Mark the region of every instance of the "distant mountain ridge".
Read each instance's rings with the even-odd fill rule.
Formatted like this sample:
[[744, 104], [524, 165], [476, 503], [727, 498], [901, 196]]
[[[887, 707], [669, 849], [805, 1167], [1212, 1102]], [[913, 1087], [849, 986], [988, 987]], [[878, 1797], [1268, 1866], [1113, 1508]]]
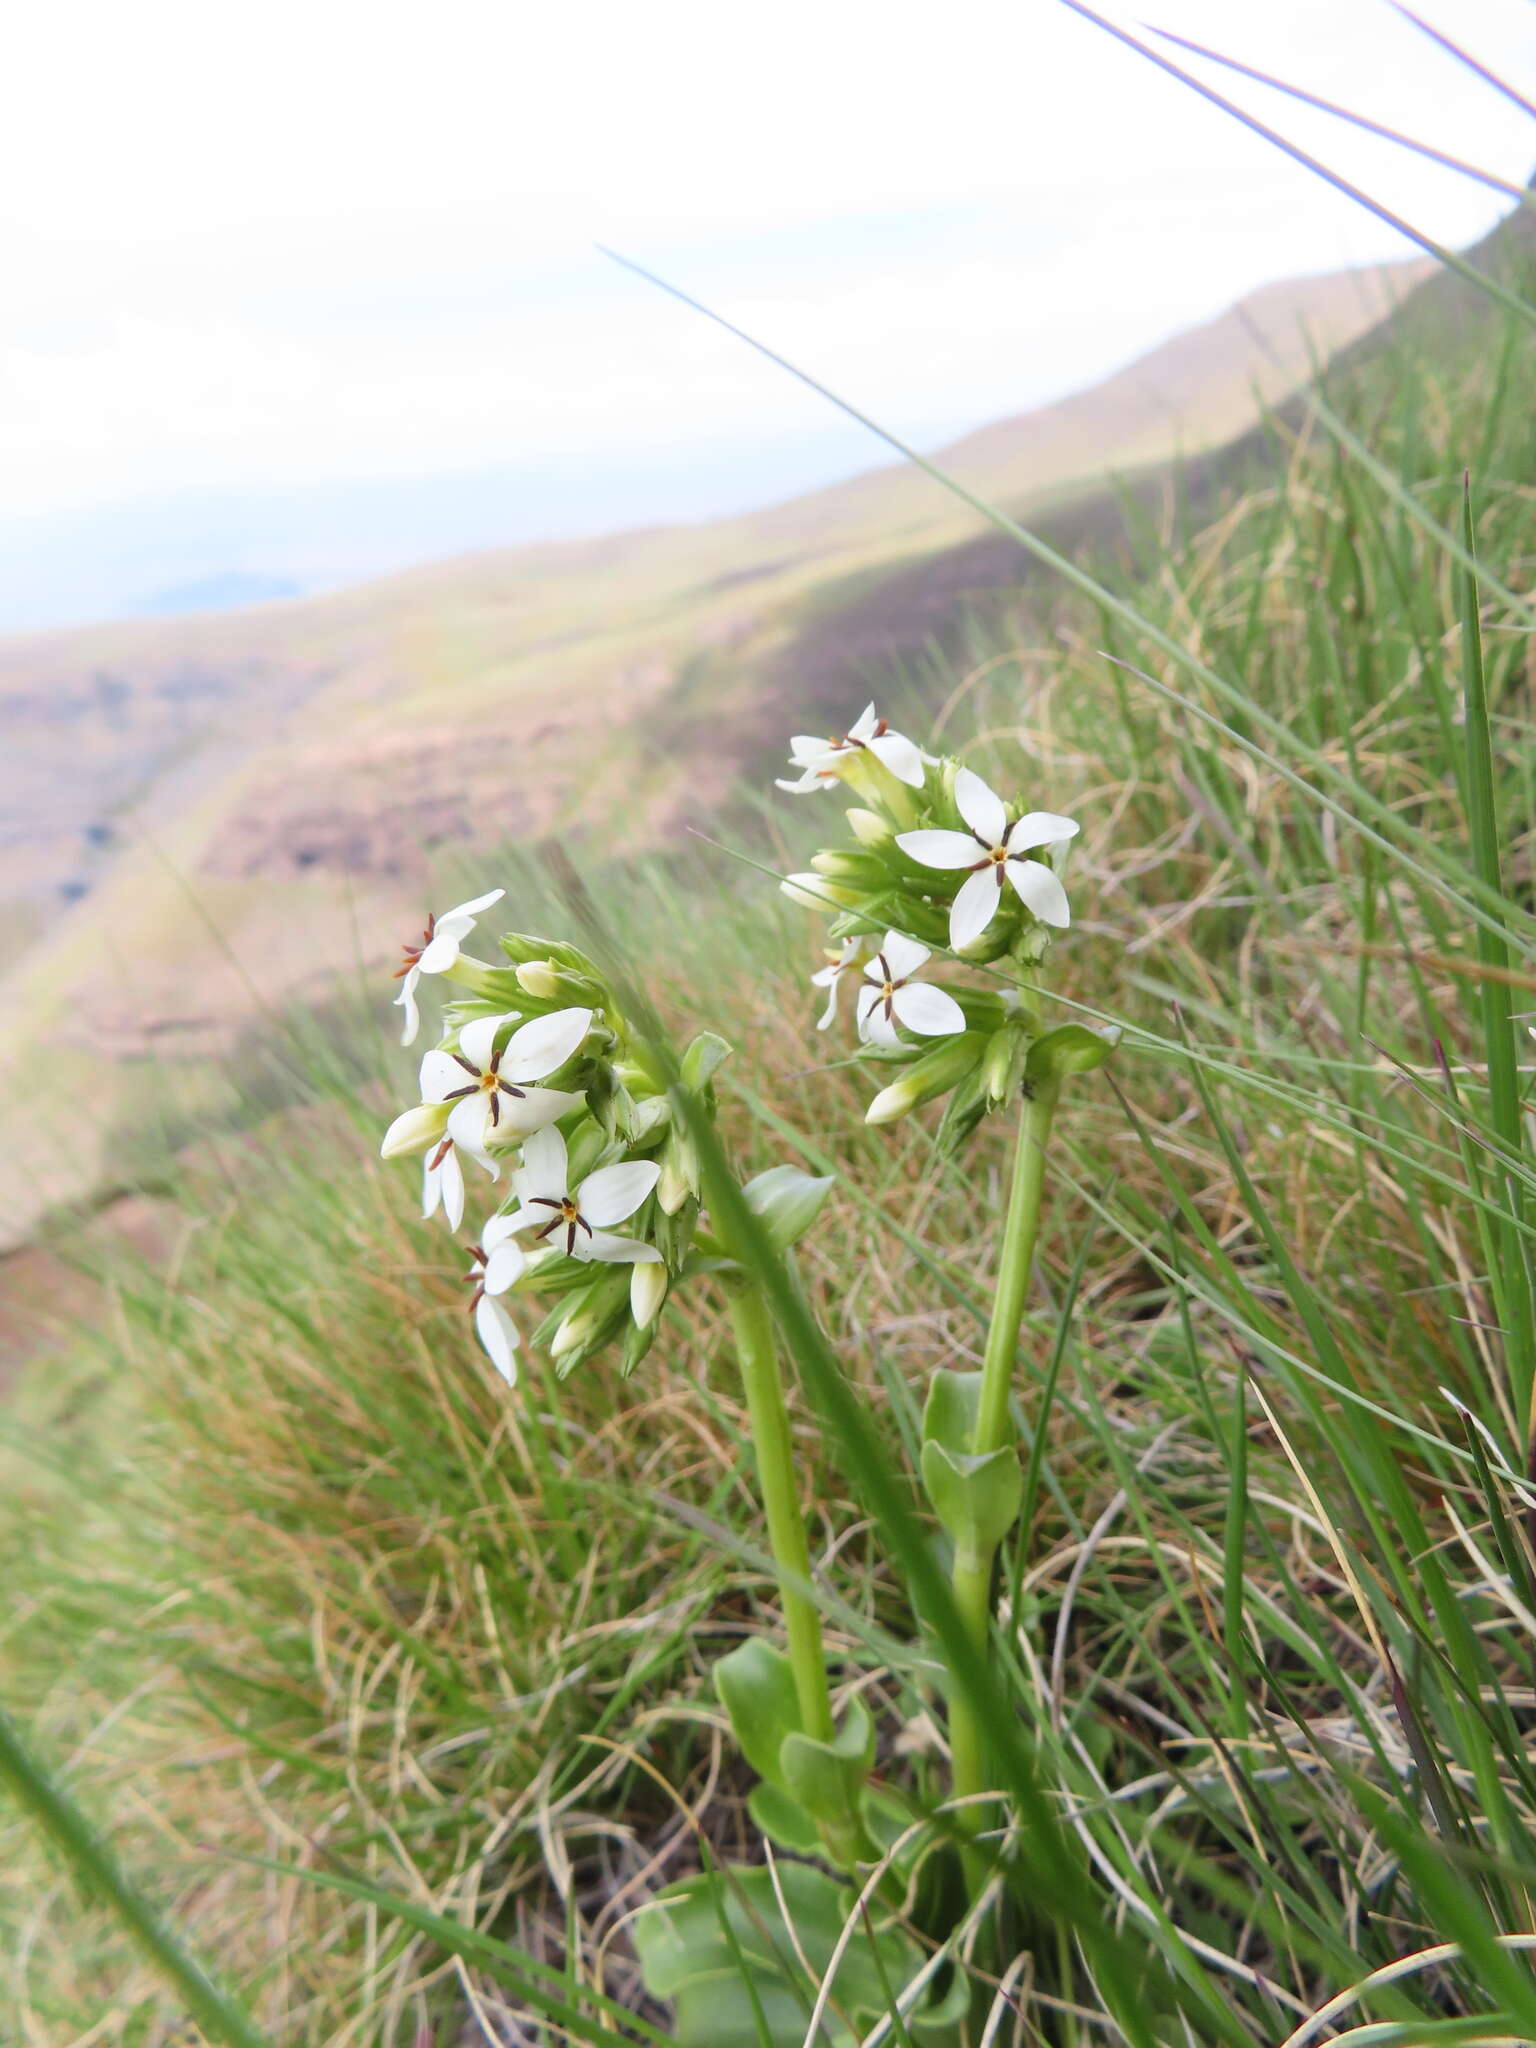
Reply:
[[[0, 1069], [18, 1089], [45, 1036], [54, 1073], [77, 1063], [98, 1109], [74, 1151], [18, 1142], [0, 1199], [0, 1234], [90, 1178], [111, 1135], [104, 1072], [174, 1041], [181, 1066], [205, 1060], [216, 1093], [218, 1061], [259, 1004], [278, 1006], [359, 953], [381, 957], [415, 921], [433, 853], [498, 838], [598, 830], [605, 856], [666, 836], [729, 794], [741, 759], [795, 712], [831, 715], [890, 656], [919, 650], [970, 593], [978, 517], [918, 471], [894, 465], [738, 518], [462, 556], [345, 590], [214, 615], [137, 621], [0, 641], [0, 708], [11, 770], [0, 792], [0, 923], [9, 923]], [[1415, 263], [1274, 285], [1083, 393], [970, 434], [937, 458], [971, 489], [1039, 516], [1100, 478], [1222, 443], [1303, 382], [1316, 363], [1365, 334], [1421, 282], [1429, 266]], [[1019, 559], [999, 550], [991, 581], [1018, 576]]]

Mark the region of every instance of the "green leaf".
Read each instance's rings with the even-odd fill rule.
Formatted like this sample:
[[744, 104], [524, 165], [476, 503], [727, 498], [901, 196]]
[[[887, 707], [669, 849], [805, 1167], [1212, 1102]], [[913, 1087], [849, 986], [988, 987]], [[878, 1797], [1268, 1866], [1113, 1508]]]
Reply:
[[1094, 1070], [1104, 1064], [1121, 1037], [1119, 1027], [1111, 1025], [1098, 1030], [1076, 1023], [1068, 1023], [1047, 1032], [1033, 1043], [1025, 1064], [1025, 1076], [1031, 1086]]
[[713, 1670], [714, 1687], [727, 1713], [739, 1748], [759, 1777], [785, 1790], [780, 1758], [785, 1738], [803, 1728], [789, 1656], [760, 1639], [750, 1638], [718, 1661]]
[[777, 1845], [803, 1855], [817, 1855], [822, 1847], [815, 1821], [789, 1794], [773, 1783], [764, 1780], [754, 1787], [748, 1798], [748, 1812], [758, 1829]]
[[1023, 1496], [1023, 1478], [1016, 1449], [1007, 1447], [981, 1455], [954, 1452], [931, 1440], [922, 1450], [921, 1471], [925, 1491], [941, 1524], [963, 1558], [988, 1559], [1018, 1518]]
[[[783, 1861], [775, 1866], [702, 1873], [669, 1890], [635, 1917], [630, 1927], [646, 1988], [654, 1997], [674, 2000], [676, 2048], [760, 2048], [763, 2020], [773, 2042], [803, 2042], [809, 2016], [854, 1903], [852, 1892], [810, 1864]], [[897, 1996], [924, 1963], [920, 1949], [896, 1926], [856, 1932], [838, 1964], [826, 2014], [816, 2037], [818, 2048], [849, 2048], [889, 2011], [886, 1982]], [[953, 2004], [953, 1984], [935, 2015]]]
[[796, 1801], [818, 1821], [838, 1830], [853, 1825], [860, 1834], [859, 1799], [875, 1755], [875, 1725], [861, 1699], [852, 1699], [841, 1728], [831, 1741], [820, 1741], [798, 1730], [786, 1735], [780, 1748], [780, 1777]]

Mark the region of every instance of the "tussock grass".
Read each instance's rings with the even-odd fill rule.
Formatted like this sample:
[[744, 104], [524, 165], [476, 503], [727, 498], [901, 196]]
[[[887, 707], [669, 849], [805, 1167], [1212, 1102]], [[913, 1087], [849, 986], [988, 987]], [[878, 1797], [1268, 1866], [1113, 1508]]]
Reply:
[[[1327, 417], [1279, 419], [1215, 504], [1167, 503], [1131, 530], [1107, 598], [1042, 586], [968, 666], [921, 677], [911, 721], [1086, 824], [1072, 873], [1081, 925], [1052, 961], [1061, 1008], [1126, 1026], [1111, 1076], [1079, 1089], [1058, 1123], [1062, 1161], [1019, 1374], [1029, 1504], [1005, 1560], [1003, 1669], [1053, 1807], [1069, 1822], [1110, 1921], [1146, 1959], [1146, 2023], [1157, 2042], [1326, 2040], [1371, 2021], [1381, 2042], [1532, 2036], [1536, 1988], [1511, 1940], [1529, 1935], [1536, 1870], [1536, 1583], [1524, 1491], [1532, 1361], [1526, 1009], [1534, 1009], [1529, 585], [1536, 384], [1524, 345], [1493, 319], [1442, 337], [1423, 328], [1330, 381]], [[352, 1025], [340, 1059], [308, 1047], [306, 1098], [190, 1172], [176, 1196], [187, 1223], [168, 1268], [112, 1271], [97, 1325], [28, 1386], [6, 1432], [4, 1693], [189, 1939], [284, 2043], [610, 2040], [647, 2021], [625, 1919], [706, 1852], [755, 1854], [706, 1669], [770, 1605], [720, 1311], [694, 1297], [631, 1384], [599, 1369], [504, 1396], [471, 1343], [446, 1239], [411, 1220], [409, 1177], [377, 1166], [372, 1141], [405, 1067], [382, 1025]], [[810, 926], [750, 866], [703, 847], [611, 875], [604, 906], [673, 1022], [731, 1038], [725, 1128], [746, 1166], [792, 1156], [841, 1180], [801, 1263], [807, 1293], [911, 1500], [916, 1400], [931, 1368], [977, 1362], [1004, 1162], [1000, 1134], [947, 1162], [920, 1123], [864, 1130], [865, 1084], [810, 1027]], [[7, 2009], [25, 2043], [171, 2043], [183, 2021], [116, 1932], [12, 1826], [0, 1861]], [[881, 1712], [883, 1771], [923, 1794], [940, 1732], [902, 1581], [807, 1410], [796, 1441], [832, 1644]], [[1065, 1937], [1009, 1909], [990, 2041], [1113, 2041], [1106, 1988]], [[815, 805], [767, 809], [749, 859], [799, 866]], [[432, 1913], [531, 1957], [532, 1980], [431, 1925]], [[523, 866], [524, 927], [555, 916]], [[537, 2019], [525, 1983], [559, 1995], [565, 2020]], [[402, 1899], [414, 1925], [356, 1886]]]

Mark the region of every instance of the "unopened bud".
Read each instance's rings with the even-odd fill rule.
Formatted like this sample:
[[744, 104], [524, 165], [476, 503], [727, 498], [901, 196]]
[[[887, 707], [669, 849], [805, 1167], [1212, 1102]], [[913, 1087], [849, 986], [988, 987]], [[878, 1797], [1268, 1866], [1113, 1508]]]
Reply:
[[633, 1321], [638, 1328], [645, 1328], [655, 1320], [667, 1295], [669, 1282], [666, 1265], [659, 1260], [637, 1262], [632, 1269], [630, 1284], [630, 1305]]
[[387, 1159], [417, 1155], [427, 1151], [443, 1137], [452, 1105], [445, 1102], [437, 1104], [420, 1104], [397, 1116], [384, 1134], [380, 1149], [380, 1157]]
[[553, 963], [547, 960], [535, 960], [522, 963], [515, 970], [517, 983], [525, 993], [539, 1000], [552, 1001], [560, 995], [560, 981]]
[[684, 1206], [691, 1192], [690, 1185], [676, 1158], [670, 1154], [663, 1158], [656, 1193], [657, 1204], [666, 1215], [674, 1215]]
[[825, 913], [858, 907], [859, 899], [858, 892], [833, 884], [818, 873], [801, 872], [785, 877], [780, 884], [781, 893], [800, 906]]
[[977, 1065], [987, 1043], [981, 1034], [966, 1032], [948, 1040], [907, 1067], [896, 1080], [878, 1093], [866, 1112], [865, 1122], [874, 1126], [891, 1122], [958, 1085]]
[[834, 882], [861, 889], [877, 889], [887, 885], [888, 878], [878, 861], [866, 853], [834, 849], [816, 853], [812, 859], [812, 867], [816, 874]]
[[783, 1251], [795, 1244], [813, 1224], [834, 1184], [830, 1177], [816, 1178], [788, 1164], [764, 1171], [742, 1189], [748, 1206], [763, 1226], [775, 1249]]
[[855, 806], [846, 813], [847, 822], [861, 844], [873, 851], [878, 851], [889, 845], [893, 838], [893, 829], [889, 822], [875, 812]]

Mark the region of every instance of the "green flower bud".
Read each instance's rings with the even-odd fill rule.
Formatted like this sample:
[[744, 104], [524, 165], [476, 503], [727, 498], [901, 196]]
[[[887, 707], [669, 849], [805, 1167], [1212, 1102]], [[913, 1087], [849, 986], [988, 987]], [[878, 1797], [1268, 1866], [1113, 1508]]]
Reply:
[[847, 821], [855, 836], [861, 844], [872, 851], [880, 851], [892, 843], [894, 836], [893, 828], [889, 822], [874, 812], [855, 806], [846, 813]]
[[892, 1122], [958, 1085], [978, 1067], [987, 1040], [979, 1033], [966, 1032], [946, 1041], [907, 1067], [896, 1080], [880, 1091], [866, 1112], [865, 1122], [874, 1126]]
[[801, 872], [785, 877], [780, 884], [780, 892], [799, 906], [825, 913], [837, 910], [851, 910], [859, 907], [859, 897], [856, 891], [838, 886], [815, 872]]
[[510, 970], [496, 968], [460, 953], [450, 967], [443, 970], [442, 977], [472, 991], [475, 996], [503, 1011], [515, 1008], [520, 991], [514, 974]]
[[743, 1191], [748, 1206], [763, 1225], [776, 1250], [784, 1250], [796, 1243], [813, 1224], [834, 1184], [831, 1178], [814, 1178], [788, 1163], [765, 1171], [746, 1185]]
[[438, 1104], [422, 1104], [407, 1110], [395, 1118], [388, 1128], [381, 1143], [380, 1156], [386, 1159], [423, 1154], [442, 1139], [453, 1104], [445, 1102]]
[[538, 1000], [555, 1001], [561, 993], [558, 971], [550, 960], [536, 960], [523, 963], [516, 968], [516, 979], [522, 991]]
[[631, 1270], [630, 1289], [630, 1306], [632, 1319], [637, 1328], [644, 1329], [654, 1323], [666, 1298], [669, 1286], [669, 1277], [666, 1266], [659, 1261], [636, 1263]]
[[694, 1038], [684, 1053], [680, 1068], [682, 1084], [692, 1092], [701, 1092], [709, 1085], [715, 1072], [731, 1054], [732, 1048], [725, 1040], [710, 1032], [703, 1032]]
[[872, 855], [840, 850], [821, 851], [813, 856], [811, 865], [816, 874], [834, 882], [862, 890], [881, 889], [887, 886], [888, 878], [882, 865]]

